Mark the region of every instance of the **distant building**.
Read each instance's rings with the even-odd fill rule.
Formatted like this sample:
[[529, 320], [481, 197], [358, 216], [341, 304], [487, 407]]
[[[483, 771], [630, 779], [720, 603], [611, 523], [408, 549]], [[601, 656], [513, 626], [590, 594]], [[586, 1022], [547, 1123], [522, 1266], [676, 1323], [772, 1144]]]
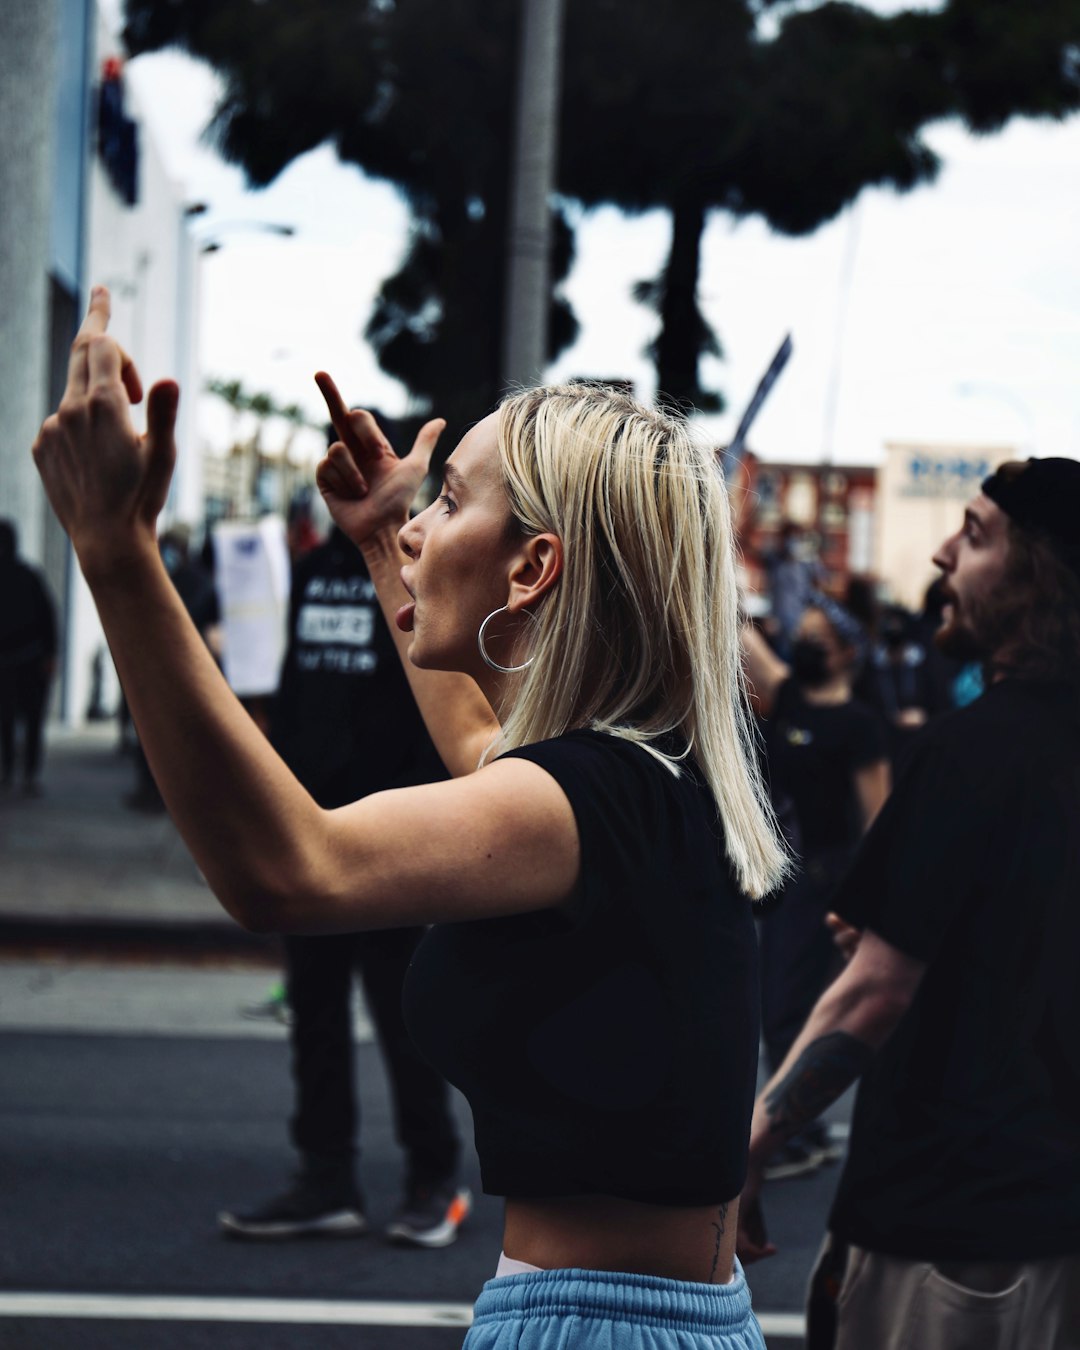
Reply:
[[1015, 447], [919, 443], [887, 443], [884, 463], [878, 474], [878, 506], [873, 570], [887, 582], [893, 598], [912, 608], [920, 608], [927, 585], [938, 575], [930, 557], [945, 538], [960, 527], [963, 505], [977, 493], [982, 482], [1001, 462], [1019, 456]]
[[[17, 519], [24, 554], [43, 567], [60, 608], [63, 657], [55, 710], [69, 723], [79, 723], [87, 712], [94, 661], [105, 648], [100, 626], [62, 531], [51, 517], [28, 451], [43, 417], [57, 405], [65, 383], [69, 346], [84, 312], [91, 283], [107, 283], [113, 295], [113, 332], [136, 359], [146, 386], [165, 375], [176, 377], [189, 394], [195, 393], [196, 255], [179, 186], [169, 180], [145, 125], [125, 89], [119, 42], [91, 0], [36, 0], [32, 3], [0, 5], [0, 198], [4, 203], [4, 245], [0, 252], [0, 294], [4, 296], [5, 320], [0, 336], [0, 404], [5, 408], [5, 435], [0, 441], [0, 513]], [[181, 455], [166, 516], [194, 521], [201, 517], [201, 466], [198, 455], [184, 455], [182, 447], [194, 445], [193, 398], [181, 399], [178, 433]]]
[[761, 595], [767, 591], [767, 565], [780, 547], [780, 529], [787, 520], [799, 525], [812, 537], [825, 574], [825, 586], [839, 596], [851, 575], [870, 572], [874, 566], [873, 539], [878, 470], [870, 466], [801, 464], [768, 462], [746, 453], [735, 492], [745, 494], [736, 504], [741, 520], [741, 547], [747, 587]]
[[867, 466], [772, 463], [747, 454], [731, 485], [739, 527], [745, 585], [754, 595], [767, 595], [767, 564], [779, 548], [779, 531], [785, 521], [793, 521], [811, 535], [824, 570], [826, 589], [841, 597], [851, 575], [877, 576], [891, 598], [911, 608], [920, 608], [925, 590], [938, 573], [930, 558], [941, 542], [961, 524], [963, 505], [1002, 461], [1021, 455], [1015, 446], [900, 442], [887, 444], [881, 466]]

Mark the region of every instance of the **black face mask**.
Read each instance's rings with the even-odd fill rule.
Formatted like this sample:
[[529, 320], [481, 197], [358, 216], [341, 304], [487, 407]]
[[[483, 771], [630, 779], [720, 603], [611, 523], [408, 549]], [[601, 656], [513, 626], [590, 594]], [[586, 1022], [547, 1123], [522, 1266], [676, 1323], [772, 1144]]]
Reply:
[[793, 645], [791, 664], [794, 675], [800, 683], [809, 687], [819, 686], [827, 682], [830, 677], [828, 666], [829, 654], [825, 646], [813, 639], [803, 638], [795, 641]]

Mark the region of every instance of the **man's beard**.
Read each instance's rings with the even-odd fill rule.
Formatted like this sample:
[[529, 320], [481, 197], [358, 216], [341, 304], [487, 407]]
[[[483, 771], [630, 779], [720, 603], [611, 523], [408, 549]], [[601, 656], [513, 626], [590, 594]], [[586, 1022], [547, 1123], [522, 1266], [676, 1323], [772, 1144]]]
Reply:
[[971, 629], [953, 619], [944, 624], [934, 635], [934, 642], [939, 651], [949, 657], [962, 662], [984, 661], [990, 654], [985, 645]]
[[991, 601], [966, 601], [962, 617], [957, 601], [950, 596], [948, 601], [953, 613], [934, 634], [935, 646], [946, 656], [964, 662], [989, 662], [1002, 648], [1015, 622], [1015, 604], [1013, 600], [1003, 601], [1001, 593], [997, 592]]

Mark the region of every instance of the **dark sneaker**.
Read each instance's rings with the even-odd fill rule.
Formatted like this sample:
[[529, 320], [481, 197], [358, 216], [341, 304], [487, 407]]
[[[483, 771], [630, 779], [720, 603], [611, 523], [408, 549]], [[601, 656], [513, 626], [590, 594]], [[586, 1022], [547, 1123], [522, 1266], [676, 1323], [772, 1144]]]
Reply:
[[811, 1174], [821, 1166], [822, 1158], [818, 1152], [797, 1139], [793, 1139], [777, 1152], [763, 1170], [763, 1176], [766, 1181], [784, 1180]]
[[431, 1248], [446, 1247], [456, 1240], [458, 1230], [471, 1211], [473, 1197], [468, 1189], [451, 1186], [412, 1186], [395, 1218], [386, 1228], [386, 1236], [395, 1243]]
[[368, 1227], [359, 1198], [354, 1188], [322, 1184], [300, 1175], [290, 1189], [261, 1206], [245, 1212], [222, 1211], [219, 1215], [219, 1224], [226, 1236], [256, 1240], [285, 1239], [303, 1237], [353, 1237], [365, 1233]]

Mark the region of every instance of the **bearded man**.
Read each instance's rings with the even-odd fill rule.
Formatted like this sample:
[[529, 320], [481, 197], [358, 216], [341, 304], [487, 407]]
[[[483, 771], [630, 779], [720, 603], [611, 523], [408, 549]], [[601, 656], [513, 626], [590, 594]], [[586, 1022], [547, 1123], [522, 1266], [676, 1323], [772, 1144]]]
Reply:
[[1080, 461], [1032, 459], [1001, 466], [966, 509], [962, 526], [936, 553], [947, 601], [937, 642], [947, 654], [984, 661], [988, 686], [980, 700], [933, 725], [868, 835], [833, 907], [862, 936], [846, 969], [822, 997], [754, 1110], [750, 1175], [740, 1218], [740, 1257], [745, 1263], [770, 1254], [758, 1198], [762, 1166], [772, 1153], [856, 1080], [861, 1078], [846, 1161], [810, 1293], [808, 1346], [853, 1350], [1005, 1350], [1005, 1346], [1063, 1350], [1080, 1346], [1080, 761]]

